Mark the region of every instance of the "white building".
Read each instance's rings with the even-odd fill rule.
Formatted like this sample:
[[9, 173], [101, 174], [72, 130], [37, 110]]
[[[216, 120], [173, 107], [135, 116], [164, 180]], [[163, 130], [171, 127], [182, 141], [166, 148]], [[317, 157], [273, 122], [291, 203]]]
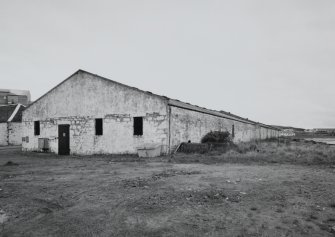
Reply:
[[50, 151], [59, 154], [127, 154], [136, 153], [138, 147], [148, 144], [160, 146], [162, 154], [167, 154], [182, 142], [200, 142], [201, 138], [210, 131], [227, 130], [233, 133], [235, 142], [278, 137], [278, 129], [267, 125], [261, 124], [227, 113], [210, 110], [147, 92], [83, 71], [79, 70], [33, 103], [23, 112], [23, 151], [30, 151], [39, 150], [39, 138], [45, 138]]
[[0, 106], [0, 146], [15, 145], [21, 145], [22, 141], [22, 112], [24, 109], [26, 107], [20, 104], [16, 104], [18, 105], [14, 105]]
[[30, 91], [26, 90], [22, 90], [6, 89], [0, 89], [0, 106], [6, 105], [17, 104], [21, 104], [25, 106], [29, 105], [31, 101], [31, 98]]
[[294, 136], [296, 135], [295, 131], [292, 129], [284, 129], [279, 132], [279, 136], [289, 137]]

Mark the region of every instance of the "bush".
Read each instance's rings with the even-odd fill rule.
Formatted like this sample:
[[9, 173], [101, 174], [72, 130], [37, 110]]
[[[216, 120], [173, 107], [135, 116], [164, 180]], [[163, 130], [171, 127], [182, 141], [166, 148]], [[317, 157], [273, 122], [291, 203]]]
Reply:
[[232, 139], [229, 132], [227, 131], [222, 132], [220, 131], [212, 131], [207, 134], [201, 139], [201, 143], [223, 143], [228, 144], [232, 143]]

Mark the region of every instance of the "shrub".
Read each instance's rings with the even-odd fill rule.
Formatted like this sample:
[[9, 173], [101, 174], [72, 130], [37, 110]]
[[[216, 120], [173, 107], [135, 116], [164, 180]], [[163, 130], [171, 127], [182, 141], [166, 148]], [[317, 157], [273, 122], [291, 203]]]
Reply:
[[220, 131], [212, 131], [208, 133], [201, 139], [201, 143], [223, 143], [227, 144], [232, 143], [232, 139], [229, 132], [227, 131], [222, 132]]

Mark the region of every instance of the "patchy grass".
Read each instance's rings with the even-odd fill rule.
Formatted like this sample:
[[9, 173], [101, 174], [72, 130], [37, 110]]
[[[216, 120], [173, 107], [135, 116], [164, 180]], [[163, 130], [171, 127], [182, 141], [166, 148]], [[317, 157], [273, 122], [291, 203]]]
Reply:
[[335, 165], [335, 146], [306, 141], [294, 140], [287, 140], [287, 139], [280, 142], [274, 140], [259, 142], [241, 143], [227, 151], [218, 149], [205, 154], [188, 154], [178, 153], [173, 158], [174, 162], [187, 163], [203, 163], [207, 164], [220, 163], [245, 163], [249, 164], [252, 163], [265, 164], [272, 163], [289, 164], [312, 165]]
[[[176, 162], [167, 162], [167, 158], [143, 159], [125, 156], [61, 157], [49, 154], [23, 153], [13, 150], [9, 151], [1, 150], [0, 155], [0, 236], [233, 236], [294, 236], [333, 237], [332, 229], [334, 225], [335, 169], [328, 166], [320, 165], [305, 166], [298, 163], [291, 164], [263, 162], [263, 158], [247, 161], [215, 163], [212, 157], [223, 157], [214, 152], [207, 156], [210, 163], [194, 163], [194, 159], [189, 159], [187, 165]], [[250, 153], [261, 154], [272, 154], [269, 148], [278, 149], [285, 154], [294, 154], [297, 149], [307, 149], [291, 142], [286, 149], [283, 144], [275, 144], [270, 142], [261, 144], [243, 144], [238, 148], [243, 150], [235, 150], [236, 156], [246, 156]], [[330, 151], [318, 144], [313, 144], [319, 147], [322, 154]], [[9, 160], [19, 165], [5, 165]], [[206, 161], [205, 156], [199, 158], [199, 162]], [[324, 157], [315, 151], [313, 154]]]

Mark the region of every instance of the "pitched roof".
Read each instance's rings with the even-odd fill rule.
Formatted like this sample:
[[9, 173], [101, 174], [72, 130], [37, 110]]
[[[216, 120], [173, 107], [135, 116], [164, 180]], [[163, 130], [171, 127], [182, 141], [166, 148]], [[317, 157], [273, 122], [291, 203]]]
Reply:
[[19, 104], [17, 105], [10, 105], [0, 106], [0, 123], [9, 122], [21, 122], [22, 120], [22, 113], [25, 108], [23, 105]]
[[239, 117], [227, 112], [223, 113], [222, 111], [211, 110], [203, 107], [201, 107], [187, 103], [177, 100], [173, 99], [169, 99], [168, 102], [168, 104], [172, 106], [190, 110], [199, 112], [207, 114], [232, 120], [250, 124], [255, 124], [255, 122]]
[[22, 122], [22, 114], [25, 109], [25, 106], [20, 104], [18, 104], [17, 108], [16, 106], [16, 111], [14, 111], [11, 117], [12, 118], [9, 118], [8, 122]]
[[10, 118], [14, 111], [16, 107], [16, 105], [7, 105], [5, 106], [0, 106], [0, 122], [7, 122], [9, 118]]
[[253, 124], [257, 124], [263, 127], [265, 127], [273, 129], [278, 130], [277, 128], [267, 125], [249, 120], [250, 119], [243, 118], [225, 111], [220, 111], [212, 110], [194, 105], [184, 102], [178, 100], [172, 99], [166, 96], [155, 94], [149, 91], [146, 91], [120, 83], [110, 79], [103, 77], [99, 75], [88, 72], [81, 69], [79, 69], [74, 73], [43, 95], [28, 106], [27, 109], [41, 99], [50, 92], [55, 89], [68, 80], [73, 76], [80, 73], [83, 73], [97, 77], [103, 80], [117, 84], [124, 87], [144, 93], [149, 95], [158, 97], [163, 100], [167, 101], [168, 105], [195, 111], [212, 115], [219, 117], [226, 118], [232, 120], [239, 121], [244, 123]]

